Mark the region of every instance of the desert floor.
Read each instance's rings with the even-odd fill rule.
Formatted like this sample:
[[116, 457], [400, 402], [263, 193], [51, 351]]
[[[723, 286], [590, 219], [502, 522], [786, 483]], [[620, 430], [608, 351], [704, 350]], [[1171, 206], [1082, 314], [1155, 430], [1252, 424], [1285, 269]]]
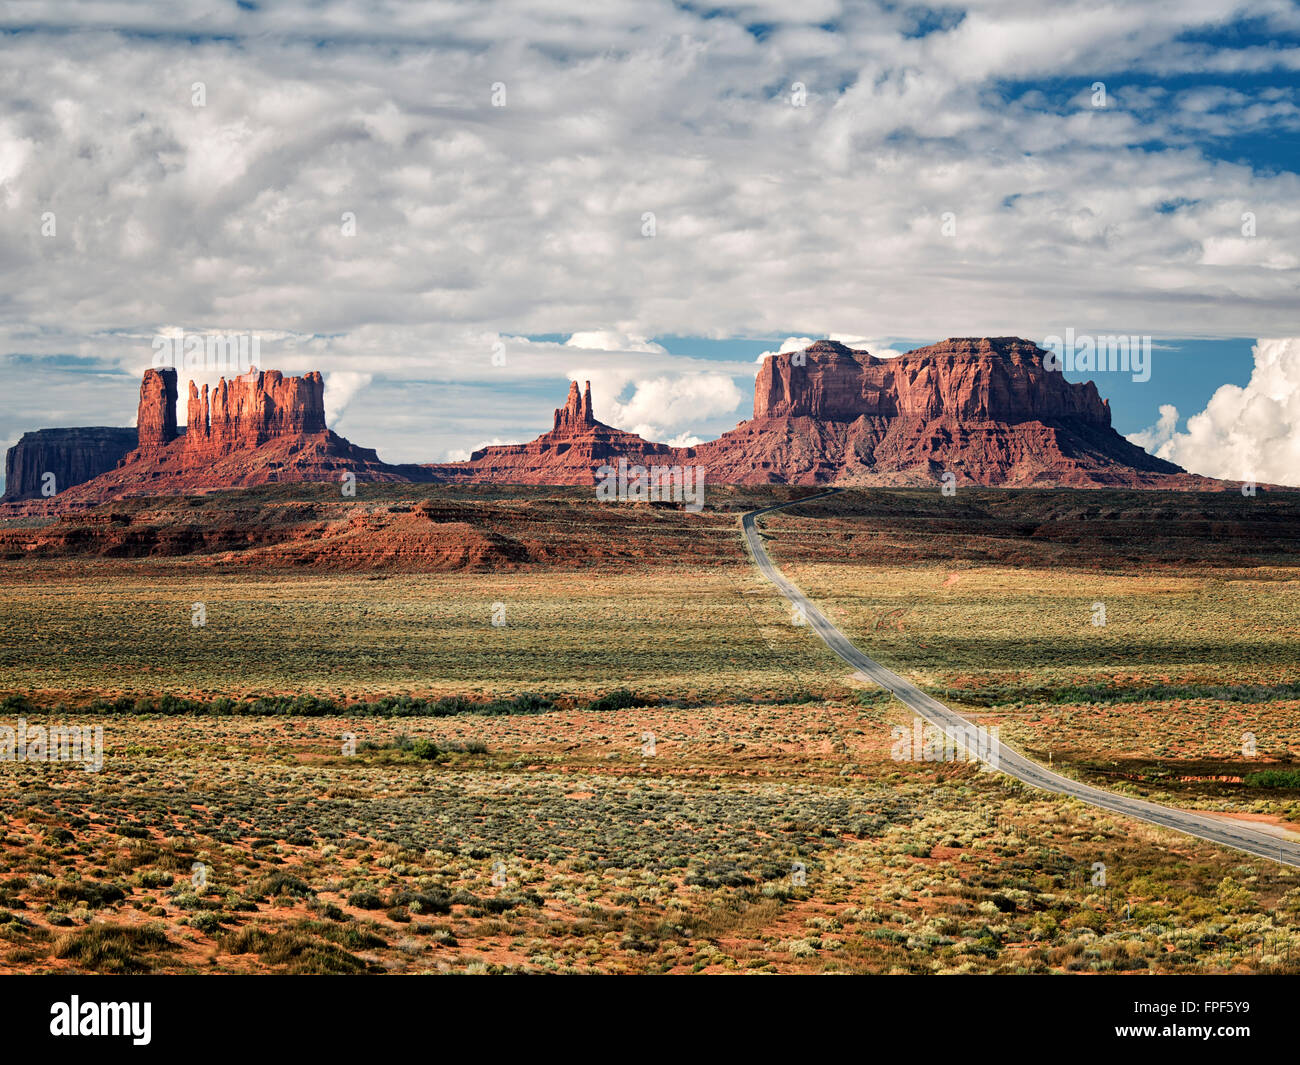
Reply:
[[[601, 507], [572, 492], [508, 494], [388, 486], [343, 508], [290, 487], [240, 493], [240, 501], [135, 504], [121, 517], [9, 524], [0, 582], [0, 725], [70, 723], [103, 727], [103, 767], [0, 761], [0, 969], [5, 971], [584, 972], [1300, 972], [1300, 872], [1023, 788], [969, 763], [897, 760], [892, 749], [913, 718], [886, 694], [850, 676], [757, 575], [743, 551], [735, 515], [789, 490], [720, 490], [703, 516], [671, 508]], [[954, 501], [917, 490], [854, 491], [767, 522], [771, 554], [864, 650], [1063, 772], [1135, 794], [1300, 832], [1300, 541], [1300, 501], [1120, 492], [967, 493]], [[207, 534], [241, 511], [249, 536]]]

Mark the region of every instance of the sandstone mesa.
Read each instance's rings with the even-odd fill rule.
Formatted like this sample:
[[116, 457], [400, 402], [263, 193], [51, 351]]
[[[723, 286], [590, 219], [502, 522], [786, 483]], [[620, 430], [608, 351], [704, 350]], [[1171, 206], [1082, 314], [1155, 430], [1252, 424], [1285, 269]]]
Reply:
[[[1092, 382], [1072, 383], [1043, 365], [1044, 350], [1018, 337], [951, 339], [886, 360], [826, 339], [798, 352], [767, 356], [757, 373], [753, 417], [715, 440], [685, 449], [651, 441], [596, 420], [589, 387], [572, 382], [566, 404], [555, 411], [552, 430], [527, 443], [484, 447], [460, 463], [389, 464], [326, 427], [322, 375], [313, 371], [297, 378], [255, 369], [209, 388], [189, 382], [184, 426], [177, 424], [177, 371], [167, 368], [146, 370], [141, 385], [136, 430], [112, 428], [41, 429], [27, 434], [7, 453], [6, 504], [84, 506], [132, 496], [200, 492], [270, 483], [344, 480], [465, 484], [591, 485], [600, 466], [617, 463], [703, 466], [710, 484], [934, 485], [948, 472], [960, 483], [1010, 487], [1224, 488], [1224, 483], [1188, 473], [1126, 441], [1111, 427], [1110, 408]], [[42, 498], [42, 476], [53, 473], [58, 494]]]

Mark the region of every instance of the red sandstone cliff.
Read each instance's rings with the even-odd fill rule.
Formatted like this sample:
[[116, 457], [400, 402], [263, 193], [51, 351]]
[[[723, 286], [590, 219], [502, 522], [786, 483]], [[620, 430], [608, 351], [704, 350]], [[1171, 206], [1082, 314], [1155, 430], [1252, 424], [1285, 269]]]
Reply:
[[425, 466], [383, 464], [374, 450], [358, 447], [325, 427], [322, 375], [316, 372], [289, 378], [276, 371], [253, 371], [201, 391], [189, 381], [188, 424], [182, 431], [176, 425], [176, 372], [172, 369], [151, 369], [144, 374], [137, 417], [138, 446], [121, 459], [117, 467], [59, 494], [54, 501], [58, 505], [88, 504], [132, 496], [202, 491], [259, 484], [316, 481], [342, 484], [344, 474], [352, 473], [357, 481], [432, 481], [434, 477]]
[[223, 378], [210, 393], [206, 383], [200, 392], [191, 380], [187, 408], [186, 449], [189, 455], [217, 456], [259, 446], [277, 437], [314, 435], [327, 432], [324, 412], [323, 379], [320, 373], [312, 372], [300, 377], [285, 377], [278, 371], [259, 371], [255, 369], [228, 382]]
[[830, 340], [818, 341], [801, 353], [766, 358], [755, 381], [754, 419], [805, 416], [824, 420], [851, 421], [862, 416], [929, 420], [949, 416], [965, 421], [1022, 421], [1030, 419], [1075, 418], [1100, 426], [1110, 425], [1109, 409], [1092, 382], [1071, 385], [1061, 373], [1043, 369], [1043, 352], [1029, 341], [1013, 338], [955, 338], [890, 359], [880, 359]]
[[[276, 371], [254, 371], [208, 389], [189, 384], [185, 431], [176, 423], [176, 373], [169, 369], [147, 371], [141, 386], [137, 446], [113, 469], [72, 488], [60, 482], [57, 504], [87, 505], [125, 496], [201, 491], [273, 482], [332, 481], [352, 472], [357, 480], [591, 485], [601, 465], [700, 465], [708, 483], [934, 484], [943, 473], [953, 472], [960, 484], [1022, 486], [1216, 488], [1222, 483], [1189, 475], [1126, 441], [1111, 428], [1109, 407], [1092, 383], [1073, 384], [1043, 366], [1043, 351], [1024, 339], [1008, 338], [955, 338], [887, 360], [823, 340], [798, 353], [768, 356], [757, 374], [753, 418], [716, 440], [691, 448], [672, 448], [604, 424], [594, 418], [589, 384], [582, 390], [572, 381], [566, 404], [555, 411], [552, 429], [529, 443], [481, 448], [466, 462], [422, 466], [382, 464], [373, 450], [355, 446], [326, 428], [321, 374], [286, 377]], [[57, 462], [46, 447], [40, 462]], [[64, 463], [81, 472], [85, 463]]]
[[951, 339], [886, 360], [832, 341], [820, 341], [801, 352], [767, 357], [757, 376], [753, 419], [711, 442], [689, 449], [689, 460], [703, 465], [714, 483], [757, 483], [932, 484], [945, 472], [955, 473], [958, 483], [1013, 486], [1181, 486], [1169, 478], [1181, 476], [1188, 487], [1214, 487], [1216, 482], [1194, 477], [1126, 441], [1111, 428], [1109, 407], [1092, 382], [1070, 384], [1061, 373], [1043, 368], [1044, 351], [1020, 337]]
[[[48, 482], [56, 494], [113, 469], [123, 457], [137, 447], [137, 431], [130, 428], [101, 427], [43, 429], [25, 433], [6, 453], [4, 502], [44, 498], [43, 489]], [[53, 474], [53, 481], [47, 481], [46, 474]]]
[[625, 457], [630, 464], [697, 464], [711, 483], [935, 484], [944, 472], [953, 472], [959, 483], [1014, 486], [1088, 486], [1217, 487], [1217, 482], [1191, 476], [1129, 443], [1111, 428], [1109, 407], [1092, 383], [1069, 383], [1061, 373], [1044, 369], [1044, 352], [1027, 340], [1012, 338], [955, 338], [887, 360], [831, 341], [818, 341], [803, 351], [767, 357], [756, 376], [754, 417], [716, 440], [690, 448], [670, 448], [612, 428], [593, 419], [589, 390], [571, 383], [567, 406], [556, 410], [553, 429], [530, 443], [481, 449], [468, 462], [432, 467], [440, 478], [452, 481], [543, 484], [591, 484], [597, 468]]
[[178, 434], [176, 417], [177, 377], [175, 368], [147, 369], [141, 384], [138, 408], [137, 433], [137, 446], [142, 450], [151, 450], [164, 447], [176, 439]]
[[572, 381], [565, 407], [555, 409], [552, 433], [560, 435], [577, 435], [593, 429], [599, 424], [595, 419], [592, 412], [590, 381], [586, 382], [580, 397], [577, 381]]
[[442, 464], [429, 467], [439, 479], [451, 482], [474, 482], [536, 484], [593, 484], [595, 470], [606, 464], [616, 464], [620, 457], [634, 463], [672, 463], [677, 452], [668, 445], [647, 441], [638, 436], [597, 421], [593, 416], [589, 381], [580, 394], [576, 381], [571, 383], [566, 405], [555, 410], [552, 430], [526, 444], [494, 445], [475, 451], [467, 462]]

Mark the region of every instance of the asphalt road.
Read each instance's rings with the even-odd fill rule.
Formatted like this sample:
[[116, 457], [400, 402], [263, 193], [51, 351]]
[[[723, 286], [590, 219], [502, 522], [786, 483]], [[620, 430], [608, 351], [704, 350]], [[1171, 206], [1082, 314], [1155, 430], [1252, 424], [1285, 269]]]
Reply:
[[[1003, 743], [994, 740], [980, 753], [995, 769], [1026, 784], [1080, 800], [1091, 805], [1290, 866], [1300, 867], [1300, 842], [1283, 840], [1233, 821], [1169, 807], [1121, 795], [1071, 780], [1021, 755]], [[954, 738], [968, 738], [975, 723], [921, 691], [914, 685], [861, 652], [768, 558], [755, 519], [771, 512], [799, 505], [841, 491], [833, 489], [799, 500], [746, 513], [742, 518], [743, 533], [758, 568], [792, 604], [801, 607], [812, 630], [845, 662], [891, 692], [918, 715]]]

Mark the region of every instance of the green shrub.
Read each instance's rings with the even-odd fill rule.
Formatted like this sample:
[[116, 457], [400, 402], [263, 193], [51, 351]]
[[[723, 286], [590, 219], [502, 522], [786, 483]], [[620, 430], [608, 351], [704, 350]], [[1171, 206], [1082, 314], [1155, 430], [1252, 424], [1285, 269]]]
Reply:
[[113, 973], [136, 973], [149, 971], [151, 967], [142, 956], [173, 948], [162, 931], [151, 926], [120, 926], [97, 923], [62, 936], [55, 944], [54, 955], [95, 971]]
[[392, 900], [394, 904], [407, 907], [410, 912], [422, 915], [437, 914], [446, 914], [451, 912], [452, 900], [451, 896], [444, 892], [414, 892], [407, 890], [402, 890], [395, 893]]
[[1300, 788], [1300, 770], [1269, 769], [1245, 775], [1244, 781], [1247, 786], [1273, 789], [1282, 788]]
[[272, 897], [286, 895], [305, 897], [314, 893], [311, 887], [300, 878], [281, 871], [274, 871], [260, 878], [255, 887], [254, 894], [261, 896], [267, 896]]
[[72, 901], [83, 902], [92, 908], [99, 908], [123, 900], [127, 894], [115, 884], [81, 880], [58, 884], [54, 891], [55, 898], [61, 901]]
[[[309, 923], [306, 931], [299, 929], [287, 929], [272, 934], [259, 928], [245, 928], [220, 940], [222, 950], [230, 954], [256, 953], [263, 963], [270, 965], [285, 965], [289, 974], [308, 975], [350, 975], [366, 971], [367, 967], [359, 958], [327, 940], [315, 939], [310, 933], [318, 930]], [[336, 928], [340, 926], [323, 926], [323, 928]]]
[[422, 737], [416, 739], [413, 743], [411, 749], [412, 753], [418, 758], [425, 760], [435, 760], [440, 756], [441, 752], [436, 744], [430, 740]]
[[385, 904], [381, 897], [373, 892], [361, 890], [352, 893], [347, 897], [348, 904], [354, 907], [367, 910], [376, 910], [384, 908]]
[[313, 934], [350, 950], [381, 948], [387, 946], [387, 941], [375, 933], [372, 926], [367, 927], [353, 923], [345, 925], [331, 924], [315, 921], [303, 921], [296, 926], [300, 931]]
[[599, 712], [625, 709], [648, 705], [648, 701], [638, 696], [628, 689], [616, 689], [597, 698], [588, 704], [587, 710]]
[[[544, 713], [558, 708], [551, 698], [528, 693], [511, 698], [477, 701], [460, 695], [429, 699], [407, 695], [385, 696], [373, 702], [349, 702], [345, 699], [310, 695], [284, 696], [251, 696], [238, 701], [225, 696], [205, 701], [166, 695], [157, 698], [141, 697], [98, 698], [81, 708], [82, 712], [97, 714], [185, 716], [280, 716], [303, 717], [343, 716], [358, 717], [443, 717], [463, 714], [502, 715]], [[0, 701], [0, 708], [11, 716], [60, 710], [64, 708], [35, 705], [25, 696], [10, 694]]]

